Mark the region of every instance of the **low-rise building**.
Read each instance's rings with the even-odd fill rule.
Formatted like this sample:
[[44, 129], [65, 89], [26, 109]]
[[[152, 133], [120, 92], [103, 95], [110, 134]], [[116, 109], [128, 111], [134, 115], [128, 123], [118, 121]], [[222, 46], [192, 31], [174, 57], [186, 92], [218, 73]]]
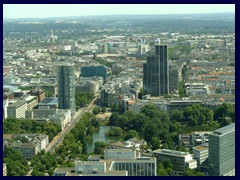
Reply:
[[32, 109], [36, 106], [37, 106], [37, 103], [38, 101], [36, 96], [29, 96], [24, 99], [27, 101], [27, 110], [31, 110]]
[[197, 161], [193, 159], [192, 155], [187, 152], [178, 151], [165, 149], [157, 149], [152, 152], [153, 156], [154, 156], [157, 158], [159, 164], [160, 163], [168, 159], [172, 161], [173, 165], [173, 170], [175, 175], [182, 175], [187, 167], [188, 168], [194, 169], [197, 168]]
[[41, 100], [45, 99], [45, 91], [39, 90], [34, 90], [36, 91], [32, 91], [31, 90], [30, 95], [35, 96], [37, 96], [38, 100], [38, 102], [43, 101]]
[[54, 172], [54, 176], [156, 176], [156, 158], [152, 157], [139, 157], [137, 152], [135, 150], [125, 149], [106, 149], [104, 152], [104, 160], [96, 158], [92, 161], [77, 161], [75, 164], [75, 168], [57, 168]]
[[108, 149], [127, 149], [140, 150], [141, 148], [141, 146], [146, 146], [147, 144], [147, 142], [146, 141], [142, 139], [140, 140], [136, 138], [132, 138], [128, 140], [123, 142], [122, 141], [118, 141], [113, 143], [108, 146]]
[[4, 101], [3, 99], [3, 110], [4, 116], [3, 114], [3, 119], [6, 119], [8, 116], [7, 112], [7, 108], [9, 104], [9, 100], [7, 97]]
[[42, 150], [45, 150], [48, 144], [49, 144], [49, 140], [48, 135], [39, 134], [41, 135], [35, 134], [14, 134], [10, 135], [8, 134], [4, 134], [3, 137], [4, 145], [7, 146], [13, 147], [16, 150], [20, 151], [26, 159], [30, 159], [32, 158], [38, 153]]
[[208, 156], [208, 146], [204, 145], [198, 145], [200, 146], [193, 147], [193, 158], [197, 160], [198, 167], [199, 166], [200, 166], [207, 160]]
[[60, 125], [63, 130], [70, 122], [71, 120], [71, 113], [70, 109], [32, 109], [34, 110], [30, 110], [26, 111], [26, 118], [29, 118], [37, 120], [47, 120], [51, 121]]
[[37, 104], [39, 109], [54, 109], [58, 108], [58, 98], [46, 98], [44, 99]]
[[25, 118], [25, 112], [27, 109], [27, 102], [24, 100], [20, 100], [12, 104], [10, 104], [7, 108], [7, 115], [8, 117], [21, 118]]
[[188, 134], [179, 134], [178, 140], [178, 144], [181, 145], [183, 145], [187, 147], [192, 147], [200, 145], [207, 143], [208, 143], [209, 139], [209, 134], [213, 133], [209, 131], [195, 131], [197, 132], [193, 132]]

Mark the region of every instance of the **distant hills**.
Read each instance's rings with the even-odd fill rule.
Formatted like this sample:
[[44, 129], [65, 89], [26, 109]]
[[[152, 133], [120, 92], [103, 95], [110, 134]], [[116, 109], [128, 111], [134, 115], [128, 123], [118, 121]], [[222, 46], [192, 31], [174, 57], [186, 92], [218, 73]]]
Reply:
[[151, 33], [168, 31], [169, 32], [174, 32], [178, 31], [188, 33], [190, 32], [195, 33], [205, 32], [206, 33], [235, 33], [235, 13], [211, 13], [207, 14], [172, 14], [150, 15], [116, 15], [94, 16], [65, 17], [47, 18], [31, 18], [9, 19], [4, 19], [3, 24], [3, 32], [31, 32], [50, 31], [51, 29], [58, 30], [84, 30], [104, 28], [124, 29], [128, 28], [133, 29], [141, 29], [141, 32], [147, 32]]

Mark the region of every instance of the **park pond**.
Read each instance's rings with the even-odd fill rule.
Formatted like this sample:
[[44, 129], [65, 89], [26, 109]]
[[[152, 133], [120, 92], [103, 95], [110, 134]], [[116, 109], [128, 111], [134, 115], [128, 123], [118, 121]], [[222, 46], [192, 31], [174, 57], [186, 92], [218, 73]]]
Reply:
[[105, 133], [109, 130], [111, 126], [100, 126], [99, 130], [94, 132], [92, 136], [92, 142], [91, 140], [88, 144], [87, 152], [90, 153], [94, 152], [94, 143], [97, 142], [103, 142], [107, 143], [114, 142], [116, 139], [116, 137], [109, 137], [105, 136]]

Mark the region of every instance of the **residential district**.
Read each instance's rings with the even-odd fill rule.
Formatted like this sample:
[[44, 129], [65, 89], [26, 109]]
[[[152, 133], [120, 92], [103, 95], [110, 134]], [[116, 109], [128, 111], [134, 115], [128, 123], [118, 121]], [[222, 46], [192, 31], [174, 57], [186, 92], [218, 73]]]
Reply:
[[[186, 21], [185, 16], [167, 20], [160, 17], [150, 16], [142, 19], [143, 24], [138, 23], [140, 17], [99, 17], [72, 19], [31, 20], [25, 19], [17, 21], [4, 20], [3, 33], [3, 150], [3, 176], [16, 176], [136, 176], [235, 176], [235, 21], [224, 17], [234, 16], [234, 14], [224, 14], [220, 16], [209, 13], [209, 19], [198, 20], [190, 19]], [[95, 142], [93, 151], [88, 150], [89, 143], [94, 141], [93, 134], [98, 133], [102, 127], [109, 127], [103, 134], [111, 141]]]

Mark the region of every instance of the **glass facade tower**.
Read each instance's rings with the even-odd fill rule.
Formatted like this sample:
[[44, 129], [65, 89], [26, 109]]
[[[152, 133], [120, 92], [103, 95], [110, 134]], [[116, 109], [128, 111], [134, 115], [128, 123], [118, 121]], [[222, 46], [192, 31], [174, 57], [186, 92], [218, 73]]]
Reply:
[[209, 161], [208, 159], [209, 165], [209, 175], [216, 176], [230, 176], [235, 175], [235, 123], [226, 126], [222, 128], [216, 130], [211, 134], [209, 136]]
[[147, 57], [147, 63], [143, 65], [143, 72], [144, 76], [143, 78], [144, 90], [144, 94], [150, 94], [153, 96], [163, 96], [169, 94], [169, 76], [168, 57], [168, 46], [166, 45], [158, 45], [156, 46], [155, 47], [155, 54]]
[[70, 109], [72, 116], [75, 112], [75, 93], [74, 74], [74, 67], [71, 65], [62, 65], [58, 67], [58, 96], [59, 108], [62, 109]]

